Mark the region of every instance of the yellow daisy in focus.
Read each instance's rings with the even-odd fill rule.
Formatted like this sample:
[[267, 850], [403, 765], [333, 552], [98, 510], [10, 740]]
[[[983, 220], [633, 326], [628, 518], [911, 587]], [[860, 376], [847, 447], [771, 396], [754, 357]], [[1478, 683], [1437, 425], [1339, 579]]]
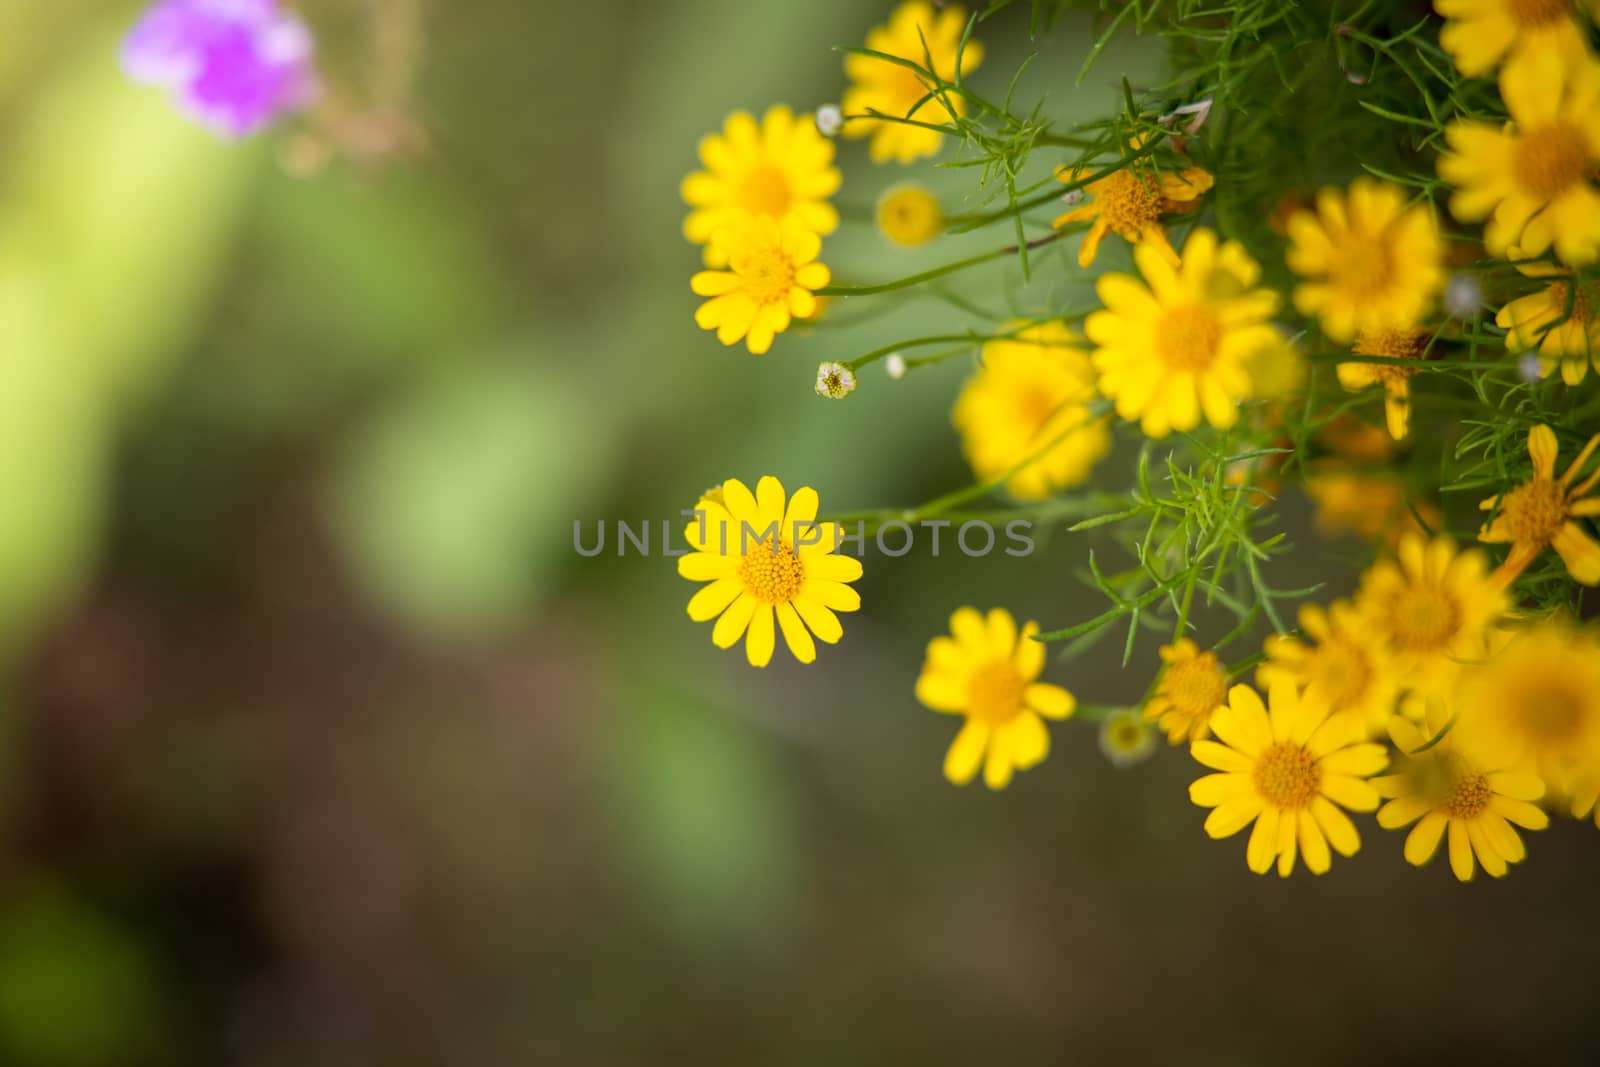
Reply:
[[887, 240], [896, 245], [909, 248], [923, 245], [937, 237], [942, 231], [944, 223], [943, 213], [937, 198], [923, 186], [913, 183], [903, 183], [888, 190], [879, 200], [876, 209], [876, 222], [879, 230]]
[[1269, 321], [1279, 306], [1276, 294], [1256, 287], [1260, 268], [1236, 241], [1220, 242], [1210, 229], [1196, 229], [1187, 241], [1176, 269], [1153, 244], [1137, 245], [1134, 256], [1144, 281], [1117, 272], [1101, 276], [1095, 288], [1106, 309], [1090, 314], [1084, 328], [1098, 347], [1092, 355], [1102, 393], [1114, 401], [1118, 415], [1126, 419], [1138, 418], [1145, 435], [1157, 438], [1196, 427], [1202, 419], [1222, 430], [1237, 422], [1239, 402], [1251, 395], [1252, 385], [1246, 367], [1253, 354], [1282, 340]]
[[689, 599], [687, 613], [696, 623], [717, 619], [711, 638], [718, 647], [727, 649], [744, 637], [747, 657], [752, 666], [765, 667], [771, 659], [778, 630], [797, 661], [810, 664], [816, 657], [815, 638], [829, 644], [839, 641], [843, 631], [835, 612], [857, 611], [861, 598], [848, 584], [862, 576], [860, 560], [837, 554], [843, 535], [837, 523], [816, 523], [819, 501], [816, 490], [805, 486], [789, 497], [776, 477], [761, 477], [755, 492], [733, 478], [702, 496], [685, 534], [692, 551], [678, 558], [678, 573], [688, 580], [707, 583]]
[[[938, 153], [944, 133], [924, 126], [892, 121], [903, 117], [934, 126], [948, 120], [952, 110], [957, 117], [966, 115], [967, 101], [955, 90], [934, 93], [935, 86], [911, 68], [873, 56], [851, 54], [845, 58], [845, 71], [851, 83], [840, 103], [846, 117], [843, 134], [852, 139], [871, 138], [869, 153], [872, 161], [906, 163]], [[960, 46], [968, 14], [958, 4], [937, 9], [926, 0], [906, 0], [891, 13], [888, 24], [870, 29], [865, 43], [868, 50], [903, 59], [932, 72], [944, 83], [955, 82], [958, 49], [962, 77], [977, 67], [983, 58], [983, 46], [973, 39]], [[869, 117], [873, 112], [891, 119]]]
[[1548, 377], [1559, 366], [1563, 382], [1574, 386], [1584, 379], [1592, 362], [1600, 358], [1600, 282], [1581, 282], [1575, 285], [1570, 273], [1542, 264], [1518, 264], [1518, 269], [1527, 276], [1552, 278], [1541, 291], [1515, 299], [1501, 308], [1496, 317], [1496, 324], [1507, 331], [1506, 346], [1511, 353], [1537, 349], [1541, 376]]
[[1229, 837], [1255, 822], [1247, 847], [1247, 864], [1254, 873], [1265, 874], [1276, 863], [1279, 877], [1289, 877], [1300, 854], [1313, 874], [1325, 873], [1331, 866], [1330, 846], [1344, 856], [1352, 856], [1360, 847], [1358, 831], [1343, 810], [1372, 811], [1378, 807], [1380, 797], [1366, 779], [1384, 769], [1387, 759], [1383, 746], [1365, 742], [1355, 719], [1331, 715], [1326, 707], [1300, 694], [1287, 682], [1269, 689], [1270, 712], [1254, 689], [1242, 684], [1231, 689], [1228, 703], [1213, 714], [1210, 727], [1218, 740], [1197, 740], [1190, 750], [1197, 761], [1219, 772], [1202, 777], [1189, 786], [1193, 803], [1211, 809], [1204, 826], [1211, 838]]
[[1075, 335], [1058, 321], [1020, 328], [1014, 323], [1005, 332], [1015, 332], [1012, 339], [987, 342], [983, 347], [980, 368], [964, 386], [952, 409], [952, 421], [962, 438], [962, 449], [977, 478], [988, 482], [1029, 461], [1006, 482], [1007, 491], [1019, 499], [1039, 500], [1058, 490], [1082, 484], [1112, 445], [1108, 418], [1091, 419], [1087, 405], [1094, 395], [1093, 370]]
[[1498, 756], [1503, 765], [1515, 765], [1536, 773], [1553, 792], [1567, 797], [1579, 794], [1600, 775], [1600, 637], [1565, 620], [1544, 621], [1517, 635], [1501, 652], [1463, 677], [1458, 697], [1459, 719], [1456, 729], [1469, 735], [1475, 745]]
[[1173, 745], [1199, 740], [1208, 736], [1211, 714], [1227, 700], [1227, 678], [1214, 651], [1201, 652], [1193, 639], [1183, 638], [1158, 650], [1166, 666], [1143, 712], [1144, 719], [1159, 726]]
[[1459, 550], [1449, 537], [1436, 537], [1430, 542], [1416, 534], [1402, 539], [1395, 559], [1379, 559], [1363, 575], [1355, 606], [1372, 637], [1385, 649], [1402, 684], [1423, 695], [1447, 696], [1463, 664], [1479, 662], [1487, 656], [1491, 631], [1511, 605], [1502, 585], [1490, 578], [1485, 555], [1478, 549]]
[[691, 279], [691, 290], [709, 299], [696, 311], [695, 322], [703, 329], [716, 331], [719, 342], [730, 346], [744, 339], [751, 354], [768, 352], [776, 334], [786, 331], [794, 317], [807, 318], [817, 311], [817, 299], [813, 291], [827, 285], [831, 277], [828, 267], [816, 261], [821, 249], [820, 237], [791, 220], [778, 224], [769, 219], [750, 219], [718, 232], [712, 241], [727, 269], [699, 271]]
[[1039, 628], [1035, 622], [1026, 622], [1020, 632], [1011, 614], [1002, 608], [991, 609], [986, 619], [975, 608], [962, 607], [950, 617], [951, 637], [939, 636], [930, 641], [915, 692], [919, 701], [934, 711], [965, 716], [966, 721], [947, 752], [943, 773], [955, 785], [965, 785], [983, 766], [985, 783], [994, 790], [1006, 787], [1016, 770], [1026, 770], [1042, 761], [1049, 752], [1049, 735], [1041, 718], [1064, 719], [1072, 714], [1077, 704], [1066, 688], [1037, 682], [1047, 656], [1043, 644], [1033, 639]]
[[[1385, 411], [1388, 430], [1395, 440], [1402, 440], [1409, 433], [1410, 397], [1410, 379], [1417, 371], [1416, 367], [1396, 363], [1342, 362], [1335, 368], [1340, 382], [1348, 391], [1359, 391], [1375, 384], [1382, 384], [1385, 391]], [[1394, 329], [1358, 333], [1352, 351], [1362, 355], [1421, 362], [1427, 358], [1432, 336], [1426, 331], [1407, 329]]]
[[1510, 863], [1521, 862], [1527, 851], [1512, 824], [1535, 830], [1547, 828], [1548, 816], [1533, 803], [1545, 794], [1545, 784], [1536, 774], [1507, 765], [1491, 748], [1472, 744], [1463, 731], [1454, 728], [1429, 748], [1429, 736], [1416, 724], [1397, 716], [1389, 723], [1391, 739], [1402, 754], [1389, 775], [1373, 779], [1372, 785], [1387, 801], [1377, 812], [1377, 822], [1385, 829], [1396, 830], [1416, 822], [1404, 844], [1405, 861], [1419, 867], [1427, 863], [1447, 835], [1450, 867], [1459, 881], [1470, 881], [1475, 873], [1474, 857], [1492, 877], [1503, 877]]
[[1333, 714], [1351, 716], [1365, 738], [1381, 737], [1395, 709], [1401, 684], [1383, 647], [1374, 640], [1352, 605], [1341, 599], [1325, 609], [1315, 604], [1301, 605], [1299, 619], [1304, 638], [1279, 635], [1267, 636], [1263, 647], [1267, 658], [1256, 670], [1256, 683], [1266, 689], [1286, 681], [1306, 691], [1310, 699], [1329, 708]]
[[1595, 188], [1595, 168], [1600, 165], [1600, 64], [1588, 57], [1575, 61], [1553, 54], [1543, 57], [1523, 57], [1505, 66], [1500, 78], [1501, 94], [1513, 121], [1504, 128], [1480, 121], [1454, 120], [1445, 129], [1449, 151], [1439, 156], [1439, 177], [1457, 188], [1450, 201], [1451, 213], [1466, 223], [1488, 218], [1484, 238], [1489, 253], [1504, 257], [1514, 246], [1522, 256], [1536, 257], [1553, 247], [1558, 258], [1571, 265], [1592, 264], [1600, 255], [1600, 195]]
[[[1439, 46], [1452, 57], [1459, 71], [1467, 77], [1480, 77], [1490, 72], [1508, 53], [1515, 58], [1543, 59], [1555, 53], [1570, 58], [1581, 58], [1587, 51], [1585, 35], [1575, 18], [1572, 0], [1433, 0], [1436, 13], [1449, 20], [1440, 32]], [[1579, 0], [1592, 6], [1591, 0]]]
[[1504, 583], [1512, 581], [1547, 547], [1555, 548], [1574, 580], [1588, 586], [1600, 585], [1600, 544], [1582, 527], [1581, 517], [1600, 516], [1600, 497], [1588, 496], [1600, 481], [1600, 468], [1576, 485], [1571, 484], [1600, 444], [1600, 434], [1590, 439], [1559, 480], [1554, 475], [1559, 443], [1550, 427], [1538, 424], [1529, 431], [1528, 450], [1534, 468], [1533, 477], [1505, 494], [1482, 501], [1479, 508], [1494, 511], [1494, 518], [1480, 530], [1479, 540], [1488, 543], [1510, 543], [1513, 547], [1495, 577]]
[[1418, 322], [1445, 280], [1444, 247], [1432, 212], [1426, 204], [1408, 205], [1404, 192], [1396, 185], [1358, 177], [1345, 193], [1330, 187], [1318, 192], [1315, 211], [1299, 210], [1288, 219], [1289, 248], [1285, 257], [1290, 268], [1307, 280], [1294, 289], [1294, 305], [1303, 315], [1319, 317], [1324, 333], [1338, 342], [1350, 343], [1359, 331], [1403, 330]]
[[[1175, 266], [1179, 260], [1160, 224], [1164, 215], [1193, 209], [1197, 200], [1214, 185], [1212, 174], [1195, 166], [1176, 172], [1157, 173], [1147, 158], [1130, 163], [1094, 179], [1063, 196], [1073, 208], [1053, 221], [1055, 229], [1072, 222], [1092, 221], [1091, 227], [1079, 246], [1078, 264], [1086, 268], [1095, 261], [1099, 244], [1107, 232], [1115, 232], [1131, 245], [1150, 243]], [[1057, 170], [1057, 179], [1077, 186], [1087, 175], [1082, 168], [1062, 168]], [[1138, 140], [1129, 147], [1137, 152], [1143, 142]]]
[[[743, 222], [747, 218], [765, 218], [777, 223], [790, 221], [821, 236], [834, 232], [839, 222], [838, 212], [827, 200], [840, 186], [841, 174], [833, 164], [835, 144], [820, 134], [809, 115], [796, 116], [787, 106], [773, 106], [758, 124], [750, 113], [738, 110], [727, 118], [722, 133], [708, 135], [701, 140], [698, 153], [704, 169], [685, 177], [680, 193], [691, 209], [683, 228], [688, 241], [705, 246], [717, 231]], [[708, 264], [719, 265], [717, 250], [708, 249]]]

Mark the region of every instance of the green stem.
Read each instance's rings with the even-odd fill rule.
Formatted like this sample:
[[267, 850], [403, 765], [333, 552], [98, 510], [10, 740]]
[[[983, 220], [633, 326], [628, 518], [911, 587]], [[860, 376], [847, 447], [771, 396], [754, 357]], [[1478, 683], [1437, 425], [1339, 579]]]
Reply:
[[815, 291], [816, 296], [862, 296], [904, 289], [976, 266], [1009, 256], [1018, 255], [1023, 248], [1031, 250], [1046, 246], [1067, 235], [1069, 231], [1063, 229], [1035, 239], [1023, 245], [1012, 245], [970, 257], [890, 282], [859, 286], [841, 285], [824, 287]]

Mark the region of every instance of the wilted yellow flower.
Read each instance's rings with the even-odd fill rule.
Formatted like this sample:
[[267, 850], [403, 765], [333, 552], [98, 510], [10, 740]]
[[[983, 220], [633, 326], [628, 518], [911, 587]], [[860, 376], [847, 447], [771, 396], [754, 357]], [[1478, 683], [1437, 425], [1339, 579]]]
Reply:
[[[845, 58], [845, 71], [851, 83], [840, 101], [847, 120], [842, 135], [856, 139], [871, 137], [869, 151], [872, 161], [906, 163], [938, 153], [944, 133], [923, 126], [866, 116], [873, 113], [935, 125], [966, 113], [967, 101], [955, 90], [934, 93], [935, 86], [911, 68], [873, 56], [851, 54]], [[937, 10], [926, 0], [908, 0], [894, 9], [886, 25], [874, 27], [866, 37], [866, 49], [909, 61], [947, 83], [955, 82], [957, 53], [960, 49], [960, 75], [965, 76], [978, 66], [984, 53], [981, 43], [970, 39], [963, 50], [959, 46], [968, 19], [965, 10], [953, 4]]]
[[1501, 308], [1496, 317], [1496, 324], [1507, 330], [1506, 347], [1513, 353], [1537, 348], [1541, 376], [1547, 377], [1559, 366], [1563, 381], [1574, 386], [1584, 379], [1592, 362], [1600, 357], [1600, 282], [1575, 282], [1570, 273], [1545, 264], [1518, 264], [1518, 269], [1526, 275], [1551, 279], [1541, 291], [1515, 299]]
[[1202, 227], [1189, 235], [1179, 266], [1174, 268], [1157, 248], [1146, 243], [1135, 248], [1135, 259], [1144, 281], [1125, 274], [1105, 274], [1095, 287], [1106, 309], [1090, 314], [1084, 328], [1098, 347], [1092, 355], [1102, 393], [1113, 400], [1121, 418], [1138, 418], [1145, 435], [1157, 438], [1196, 427], [1203, 418], [1218, 429], [1232, 427], [1238, 418], [1238, 403], [1252, 393], [1246, 363], [1254, 353], [1280, 340], [1270, 321], [1278, 306], [1277, 294], [1256, 287], [1260, 268], [1236, 241], [1219, 242], [1215, 233]]
[[1503, 766], [1516, 766], [1535, 772], [1551, 790], [1562, 796], [1575, 796], [1600, 775], [1600, 640], [1593, 632], [1560, 619], [1540, 623], [1515, 636], [1501, 651], [1463, 676], [1456, 702], [1459, 717], [1457, 728], [1481, 748], [1494, 753]]
[[691, 279], [691, 289], [698, 295], [711, 298], [696, 311], [695, 322], [703, 329], [716, 331], [719, 342], [730, 346], [745, 338], [748, 350], [756, 355], [768, 351], [775, 336], [788, 328], [793, 317], [805, 318], [815, 313], [818, 303], [813, 291], [827, 285], [831, 276], [827, 267], [816, 261], [821, 245], [820, 237], [790, 219], [780, 224], [764, 218], [748, 220], [718, 232], [713, 241], [728, 269], [697, 272]]
[[1006, 482], [1008, 492], [1020, 499], [1040, 499], [1057, 490], [1081, 484], [1112, 445], [1107, 418], [1091, 419], [1087, 405], [1094, 395], [1093, 369], [1073, 333], [1058, 321], [1017, 329], [1013, 339], [990, 341], [983, 346], [980, 369], [967, 381], [952, 410], [952, 421], [962, 437], [962, 449], [978, 478], [991, 481], [1036, 456]]
[[[1479, 78], [1493, 69], [1508, 53], [1515, 58], [1525, 57], [1538, 61], [1556, 54], [1577, 59], [1587, 52], [1585, 35], [1576, 18], [1572, 0], [1434, 0], [1435, 11], [1449, 20], [1439, 33], [1440, 47], [1453, 58], [1461, 74]], [[1594, 8], [1593, 0], [1579, 0], [1580, 4]]]
[[1284, 681], [1305, 690], [1312, 700], [1327, 707], [1335, 715], [1346, 715], [1355, 720], [1364, 737], [1381, 737], [1395, 708], [1401, 684], [1385, 648], [1372, 636], [1349, 601], [1335, 601], [1326, 611], [1320, 605], [1306, 604], [1300, 608], [1299, 618], [1304, 638], [1277, 634], [1266, 638], [1264, 648], [1267, 658], [1256, 670], [1257, 684], [1268, 689]]
[[1365, 742], [1354, 718], [1330, 715], [1327, 707], [1299, 694], [1291, 683], [1269, 689], [1270, 712], [1250, 686], [1238, 685], [1230, 691], [1228, 704], [1214, 712], [1210, 725], [1218, 740], [1196, 740], [1191, 750], [1195, 760], [1219, 772], [1202, 777], [1189, 786], [1193, 803], [1213, 809], [1205, 822], [1206, 833], [1215, 839], [1233, 835], [1254, 822], [1247, 849], [1247, 864], [1254, 873], [1265, 874], [1276, 859], [1278, 875], [1288, 878], [1300, 853], [1313, 874], [1325, 873], [1332, 865], [1329, 846], [1348, 858], [1360, 848], [1359, 832], [1341, 808], [1359, 811], [1376, 810], [1380, 796], [1365, 779], [1382, 770], [1388, 760], [1382, 746]]
[[775, 622], [792, 654], [802, 663], [812, 663], [817, 655], [812, 635], [826, 643], [838, 642], [843, 631], [835, 612], [858, 610], [861, 598], [849, 585], [863, 574], [859, 559], [837, 554], [843, 533], [836, 523], [816, 523], [819, 501], [816, 490], [805, 486], [788, 498], [778, 478], [762, 477], [754, 494], [738, 479], [730, 479], [697, 502], [698, 515], [685, 530], [692, 551], [678, 558], [678, 571], [685, 579], [707, 583], [688, 602], [688, 617], [698, 622], [717, 618], [711, 639], [719, 647], [727, 649], [744, 637], [749, 663], [763, 668], [770, 660], [775, 644]]
[[1076, 701], [1065, 688], [1035, 681], [1044, 669], [1045, 645], [1033, 639], [1039, 627], [1031, 620], [1019, 631], [1011, 614], [1002, 608], [991, 609], [986, 619], [973, 608], [963, 607], [950, 616], [951, 637], [939, 636], [930, 641], [916, 691], [918, 700], [934, 711], [963, 715], [966, 721], [948, 751], [943, 772], [954, 785], [965, 785], [983, 765], [985, 782], [992, 790], [1006, 787], [1016, 770], [1026, 770], [1042, 761], [1049, 752], [1049, 735], [1041, 718], [1065, 719], [1075, 711]]
[[1600, 435], [1592, 437], [1558, 480], [1554, 475], [1559, 443], [1550, 427], [1538, 424], [1529, 431], [1528, 450], [1534, 469], [1532, 478], [1506, 493], [1481, 501], [1480, 508], [1495, 511], [1493, 519], [1480, 530], [1479, 540], [1488, 543], [1511, 543], [1511, 551], [1495, 576], [1504, 583], [1514, 580], [1546, 547], [1554, 547], [1574, 580], [1588, 586], [1600, 585], [1600, 544], [1584, 529], [1581, 518], [1600, 515], [1600, 497], [1588, 497], [1600, 480], [1600, 469], [1575, 485], [1571, 484], [1600, 444]]
[[[736, 111], [727, 118], [722, 134], [709, 134], [700, 142], [699, 155], [705, 169], [688, 175], [682, 185], [682, 196], [692, 209], [684, 223], [684, 234], [693, 243], [706, 245], [718, 230], [744, 222], [748, 218], [764, 218], [779, 223], [790, 221], [821, 236], [834, 232], [839, 222], [838, 211], [826, 200], [840, 187], [841, 173], [832, 165], [836, 145], [819, 133], [808, 115], [796, 116], [787, 106], [773, 106], [759, 124], [749, 112]], [[719, 250], [708, 247], [708, 264], [721, 265]]]
[[1210, 716], [1227, 700], [1227, 678], [1214, 651], [1201, 652], [1193, 639], [1183, 638], [1158, 650], [1166, 666], [1143, 712], [1146, 721], [1159, 725], [1172, 745], [1195, 741], [1208, 736]]
[[[1094, 262], [1100, 242], [1107, 232], [1115, 232], [1132, 245], [1149, 242], [1174, 265], [1180, 262], [1160, 223], [1164, 215], [1187, 210], [1214, 184], [1213, 175], [1198, 167], [1189, 167], [1177, 172], [1158, 173], [1147, 157], [1120, 167], [1065, 195], [1069, 202], [1082, 200], [1052, 222], [1055, 229], [1072, 222], [1092, 220], [1092, 226], [1079, 245], [1078, 264], [1086, 268]], [[1080, 183], [1088, 173], [1081, 167], [1070, 168], [1058, 168], [1057, 178], [1064, 183]], [[1143, 145], [1142, 138], [1129, 146], [1136, 153]]]
[[1534, 773], [1508, 765], [1502, 753], [1489, 746], [1473, 743], [1468, 731], [1453, 729], [1430, 747], [1426, 747], [1439, 727], [1427, 732], [1407, 719], [1396, 717], [1389, 722], [1390, 736], [1401, 754], [1389, 775], [1373, 779], [1372, 786], [1388, 800], [1377, 812], [1378, 825], [1393, 830], [1415, 823], [1404, 844], [1404, 859], [1418, 867], [1429, 861], [1448, 832], [1449, 864], [1458, 880], [1470, 881], [1475, 871], [1474, 857], [1493, 878], [1505, 875], [1509, 863], [1521, 862], [1527, 852], [1512, 823], [1527, 829], [1545, 829], [1548, 816], [1532, 803], [1545, 794], [1544, 782]]
[[[1402, 439], [1409, 433], [1410, 399], [1410, 379], [1417, 371], [1416, 367], [1400, 364], [1351, 361], [1338, 364], [1337, 373], [1340, 382], [1347, 390], [1358, 391], [1374, 384], [1382, 384], [1385, 391], [1385, 411], [1388, 430], [1396, 440]], [[1421, 362], [1427, 358], [1432, 335], [1426, 331], [1407, 329], [1395, 329], [1358, 333], [1352, 350], [1357, 354]]]
[[1488, 218], [1484, 243], [1491, 254], [1505, 256], [1514, 246], [1522, 256], [1537, 257], [1553, 246], [1558, 257], [1572, 266], [1593, 263], [1600, 254], [1600, 194], [1595, 191], [1593, 176], [1600, 163], [1600, 65], [1587, 56], [1575, 61], [1554, 53], [1541, 57], [1524, 56], [1506, 65], [1500, 76], [1501, 94], [1513, 121], [1506, 127], [1475, 120], [1454, 120], [1445, 129], [1449, 151], [1438, 158], [1438, 175], [1457, 189], [1450, 201], [1451, 213], [1466, 223]]
[[1154, 751], [1156, 743], [1156, 732], [1135, 710], [1123, 709], [1109, 714], [1100, 726], [1099, 741], [1101, 751], [1112, 764], [1118, 767], [1128, 767], [1147, 759]]
[[931, 241], [942, 232], [944, 221], [943, 212], [937, 199], [925, 187], [912, 183], [904, 183], [887, 190], [877, 203], [876, 220], [880, 232], [892, 243], [904, 247], [916, 247]]
[[1402, 539], [1395, 559], [1379, 559], [1363, 574], [1356, 605], [1364, 626], [1389, 654], [1398, 677], [1407, 688], [1426, 695], [1446, 695], [1458, 678], [1461, 665], [1481, 661], [1487, 654], [1491, 632], [1510, 605], [1503, 586], [1489, 577], [1486, 556], [1478, 549], [1459, 551], [1449, 537], [1436, 537], [1430, 542], [1415, 534]]
[[1300, 210], [1288, 220], [1288, 266], [1307, 280], [1295, 288], [1294, 304], [1302, 314], [1319, 316], [1324, 333], [1338, 342], [1349, 343], [1360, 330], [1369, 332], [1408, 329], [1418, 322], [1446, 279], [1443, 266], [1444, 248], [1432, 211], [1424, 204], [1408, 206], [1403, 191], [1394, 185], [1360, 177], [1351, 183], [1347, 193], [1329, 187], [1318, 192], [1315, 212]]

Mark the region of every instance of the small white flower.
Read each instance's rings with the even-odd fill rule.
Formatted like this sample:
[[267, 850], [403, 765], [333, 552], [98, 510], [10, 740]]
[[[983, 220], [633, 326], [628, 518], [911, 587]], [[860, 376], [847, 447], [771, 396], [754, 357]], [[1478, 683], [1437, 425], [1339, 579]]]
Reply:
[[907, 371], [906, 359], [899, 353], [895, 352], [886, 357], [885, 366], [889, 377], [894, 380], [899, 380], [903, 378]]
[[1476, 275], [1463, 272], [1452, 275], [1445, 290], [1444, 301], [1448, 313], [1455, 318], [1464, 319], [1472, 318], [1477, 316], [1483, 304], [1483, 292], [1481, 283]]
[[815, 117], [815, 126], [821, 134], [830, 138], [836, 136], [842, 127], [843, 119], [842, 111], [837, 104], [826, 104], [818, 108]]
[[1154, 750], [1156, 743], [1155, 732], [1149, 723], [1145, 722], [1139, 712], [1131, 709], [1123, 709], [1113, 713], [1103, 720], [1099, 734], [1099, 742], [1102, 752], [1112, 764], [1120, 768], [1133, 765], [1147, 758]]
[[1534, 353], [1529, 352], [1522, 355], [1518, 360], [1517, 369], [1518, 376], [1523, 382], [1531, 384], [1541, 379], [1541, 362], [1539, 357]]
[[1060, 199], [1067, 207], [1072, 208], [1076, 207], [1082, 203], [1085, 199], [1086, 195], [1083, 189], [1074, 189], [1061, 194]]
[[1212, 109], [1213, 99], [1207, 98], [1191, 104], [1183, 105], [1158, 118], [1158, 123], [1164, 125], [1181, 116], [1193, 116], [1183, 125], [1184, 133], [1195, 134], [1207, 120]]
[[850, 394], [856, 387], [856, 377], [853, 371], [848, 365], [835, 361], [825, 361], [819, 366], [815, 388], [816, 393], [820, 396], [832, 399], [842, 399]]

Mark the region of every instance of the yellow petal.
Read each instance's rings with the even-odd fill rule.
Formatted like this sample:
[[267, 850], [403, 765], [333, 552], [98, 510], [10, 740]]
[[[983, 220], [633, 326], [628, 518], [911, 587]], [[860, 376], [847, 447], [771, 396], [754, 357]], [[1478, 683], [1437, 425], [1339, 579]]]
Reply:
[[699, 622], [710, 620], [723, 612], [743, 591], [743, 584], [732, 578], [724, 578], [712, 582], [699, 589], [691, 598], [688, 604], [687, 613], [692, 620]]
[[1034, 683], [1027, 686], [1024, 692], [1024, 702], [1027, 707], [1046, 717], [1054, 719], [1064, 719], [1070, 716], [1075, 709], [1075, 700], [1070, 692], [1059, 686], [1041, 683]]
[[1432, 811], [1418, 823], [1408, 835], [1404, 847], [1404, 858], [1413, 865], [1420, 866], [1426, 863], [1436, 851], [1448, 821], [1442, 813]]
[[776, 618], [787, 646], [798, 661], [804, 664], [813, 663], [816, 658], [816, 649], [814, 641], [791, 605], [786, 603], [775, 605]]
[[965, 785], [974, 777], [982, 760], [989, 740], [990, 727], [984, 722], [970, 718], [955, 738], [947, 752], [944, 767], [944, 775], [953, 785]]
[[721, 648], [729, 648], [744, 634], [754, 613], [758, 602], [746, 593], [742, 593], [720, 616], [713, 630], [712, 638], [715, 645]]
[[748, 662], [754, 667], [765, 667], [770, 661], [775, 645], [774, 616], [772, 605], [760, 602], [756, 607], [751, 619], [746, 639], [746, 649]]

